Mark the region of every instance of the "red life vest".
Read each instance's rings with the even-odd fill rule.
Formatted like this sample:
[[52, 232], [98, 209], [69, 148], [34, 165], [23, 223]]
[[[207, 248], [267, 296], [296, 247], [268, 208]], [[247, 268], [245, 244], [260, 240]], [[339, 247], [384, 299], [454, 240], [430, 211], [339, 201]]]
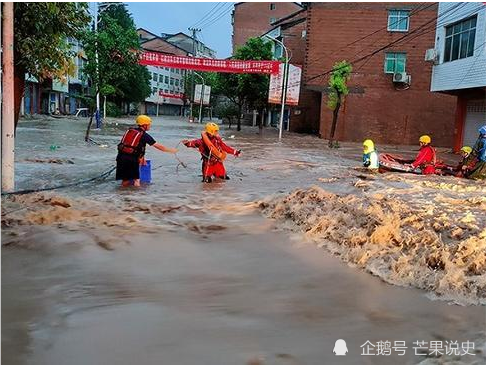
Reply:
[[126, 131], [119, 144], [118, 143], [118, 148], [119, 152], [132, 155], [139, 155], [139, 156], [143, 154], [142, 148], [140, 146], [140, 142], [143, 135], [145, 132], [137, 129], [131, 128]]

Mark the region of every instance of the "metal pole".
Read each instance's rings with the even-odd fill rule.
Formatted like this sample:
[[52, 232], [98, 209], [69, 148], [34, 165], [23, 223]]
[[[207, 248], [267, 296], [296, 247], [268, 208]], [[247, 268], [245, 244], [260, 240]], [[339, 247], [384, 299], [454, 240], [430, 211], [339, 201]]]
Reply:
[[205, 87], [204, 78], [203, 81], [201, 92], [200, 106], [199, 115], [199, 122], [201, 125], [203, 116], [202, 117], [203, 110], [204, 92]]
[[[190, 119], [193, 120], [193, 106], [195, 90], [194, 79], [194, 73], [195, 73], [192, 69], [191, 74], [191, 89], [190, 110]], [[193, 57], [196, 57], [196, 32], [200, 31], [200, 29], [194, 28], [188, 28], [189, 31], [192, 31], [193, 45]]]
[[159, 81], [160, 74], [158, 74], [157, 77], [157, 85], [156, 83], [157, 91], [157, 102], [156, 115], [158, 118], [159, 114], [159, 110], [160, 98]]
[[95, 114], [96, 124], [96, 128], [100, 128], [101, 126], [100, 109], [100, 92], [99, 94], [100, 87], [99, 83], [100, 81], [99, 72], [98, 49], [98, 4], [96, 1], [95, 10], [95, 30], [96, 36], [95, 51], [96, 73], [96, 110]]
[[14, 105], [14, 2], [3, 2], [3, 11], [2, 34], [3, 38], [2, 51], [2, 70], [3, 74], [2, 79], [2, 136], [1, 140], [2, 144], [2, 153], [1, 172], [2, 174], [1, 183], [3, 191], [14, 191], [14, 151], [15, 143], [14, 134], [15, 130], [14, 123], [15, 118]]
[[280, 117], [279, 126], [279, 139], [280, 141], [282, 137], [283, 125], [283, 119], [284, 115], [286, 98], [287, 86], [287, 78], [289, 58], [288, 55], [288, 51], [283, 42], [278, 40], [275, 38], [268, 35], [264, 35], [264, 37], [266, 37], [276, 42], [281, 45], [285, 52], [285, 60], [283, 76], [282, 89], [282, 94], [281, 101], [282, 101]]
[[279, 126], [279, 139], [280, 141], [282, 137], [283, 125], [283, 119], [284, 115], [286, 98], [287, 84], [287, 76], [286, 78], [288, 67], [288, 53], [287, 49], [283, 44], [282, 42], [279, 42], [282, 46], [284, 48], [286, 57], [284, 67], [283, 81], [282, 88], [282, 99], [281, 112]]
[[201, 94], [200, 105], [199, 122], [200, 124], [202, 121], [202, 107], [204, 95], [204, 91], [205, 81], [203, 77], [199, 74], [196, 72], [194, 72], [194, 76], [195, 75], [201, 78], [202, 82], [202, 87]]

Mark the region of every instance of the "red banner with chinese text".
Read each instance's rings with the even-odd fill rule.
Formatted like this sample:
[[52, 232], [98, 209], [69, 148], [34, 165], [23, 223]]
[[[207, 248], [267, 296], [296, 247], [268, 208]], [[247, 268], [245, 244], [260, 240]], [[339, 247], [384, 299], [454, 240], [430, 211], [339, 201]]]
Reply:
[[185, 95], [182, 93], [176, 93], [172, 94], [163, 92], [164, 91], [159, 91], [159, 94], [161, 97], [172, 98], [184, 99]]
[[271, 61], [267, 60], [261, 61], [253, 61], [216, 59], [198, 58], [183, 56], [170, 55], [158, 52], [144, 51], [141, 55], [139, 63], [143, 65], [159, 66], [200, 71], [215, 72], [238, 73], [278, 74], [280, 61]]

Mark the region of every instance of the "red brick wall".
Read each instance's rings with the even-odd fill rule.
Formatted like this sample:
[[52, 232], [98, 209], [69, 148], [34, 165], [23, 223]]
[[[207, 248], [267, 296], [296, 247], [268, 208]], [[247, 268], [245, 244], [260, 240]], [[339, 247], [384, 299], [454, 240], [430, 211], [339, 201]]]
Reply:
[[[378, 143], [405, 144], [417, 144], [419, 136], [423, 134], [431, 134], [435, 146], [452, 146], [454, 130], [455, 98], [450, 96], [430, 92], [431, 64], [424, 61], [425, 50], [434, 46], [435, 20], [426, 28], [429, 32], [412, 40], [412, 34], [402, 42], [378, 53], [366, 61], [353, 64], [353, 73], [348, 84], [350, 92], [341, 110], [335, 137], [340, 140], [361, 141], [366, 138], [372, 138]], [[331, 69], [334, 63], [343, 60], [353, 61], [407, 34], [386, 31], [388, 9], [404, 8], [411, 9], [418, 7], [418, 3], [311, 3], [308, 11], [306, 57], [304, 72], [305, 80]], [[384, 63], [385, 51], [407, 52], [406, 71], [411, 77], [411, 87], [407, 90], [397, 90], [391, 80], [392, 74], [384, 74]], [[332, 112], [327, 106], [327, 95], [324, 91], [322, 98], [320, 120], [320, 136], [328, 139], [332, 120]], [[410, 17], [409, 33], [438, 15], [435, 4], [426, 10], [418, 12]], [[306, 82], [307, 86], [315, 90], [325, 90], [328, 80], [328, 75]], [[377, 33], [350, 46], [343, 47], [373, 32]]]
[[275, 10], [270, 10], [270, 2], [261, 2], [257, 3], [246, 2], [235, 5], [233, 17], [233, 39], [232, 37], [233, 52], [235, 51], [236, 47], [245, 44], [248, 38], [261, 36], [263, 34], [268, 30], [272, 28], [270, 25], [270, 18], [272, 17], [278, 19], [289, 15], [301, 9], [300, 6], [292, 2], [275, 2], [276, 8]]

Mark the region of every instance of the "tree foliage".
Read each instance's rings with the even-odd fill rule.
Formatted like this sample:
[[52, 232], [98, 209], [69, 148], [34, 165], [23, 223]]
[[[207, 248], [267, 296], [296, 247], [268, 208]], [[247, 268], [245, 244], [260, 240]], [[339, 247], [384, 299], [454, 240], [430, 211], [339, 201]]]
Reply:
[[328, 84], [329, 85], [328, 106], [330, 109], [334, 110], [338, 104], [342, 103], [345, 97], [348, 93], [347, 82], [351, 74], [352, 70], [351, 64], [346, 61], [336, 62], [333, 67], [333, 71], [331, 72]]
[[[267, 103], [268, 96], [269, 76], [258, 74], [241, 74], [219, 73], [215, 81], [214, 93], [224, 95], [236, 105], [238, 110], [237, 120], [238, 124], [238, 130], [241, 130], [241, 114], [244, 104], [250, 108], [255, 109], [263, 108]], [[232, 58], [239, 60], [272, 60], [271, 44], [259, 38], [250, 38], [244, 45], [238, 48]]]
[[[87, 30], [83, 36], [83, 42], [88, 61], [84, 68], [84, 72], [94, 85], [98, 85], [101, 96], [108, 96], [112, 101], [140, 102], [150, 95], [150, 75], [145, 66], [138, 65], [140, 49], [139, 38], [133, 20], [123, 4], [116, 4], [109, 7], [99, 15], [98, 32]], [[96, 51], [98, 51], [98, 64], [96, 60]]]
[[338, 144], [333, 141], [338, 118], [338, 116], [341, 105], [349, 91], [347, 85], [349, 79], [352, 71], [352, 67], [350, 63], [344, 60], [334, 64], [330, 77], [328, 85], [329, 85], [328, 106], [333, 112], [333, 117], [329, 141], [329, 147], [338, 147]]

